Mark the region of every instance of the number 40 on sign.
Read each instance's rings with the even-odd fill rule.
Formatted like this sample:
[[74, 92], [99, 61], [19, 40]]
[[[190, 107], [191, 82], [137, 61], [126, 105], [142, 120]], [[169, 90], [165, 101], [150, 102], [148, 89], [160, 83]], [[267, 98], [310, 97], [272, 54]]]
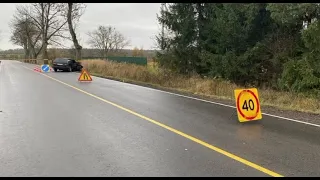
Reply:
[[260, 104], [258, 94], [258, 92], [256, 88], [251, 88], [249, 89], [238, 89], [234, 91], [235, 95], [236, 104], [237, 110], [238, 118], [240, 122], [245, 122], [249, 121], [258, 120], [262, 119], [262, 116]]

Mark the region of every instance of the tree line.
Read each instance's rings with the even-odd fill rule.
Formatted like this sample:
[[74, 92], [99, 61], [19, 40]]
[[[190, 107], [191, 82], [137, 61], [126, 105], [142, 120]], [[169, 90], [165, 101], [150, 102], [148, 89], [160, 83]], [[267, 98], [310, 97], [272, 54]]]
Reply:
[[162, 50], [156, 55], [160, 65], [175, 72], [190, 75], [196, 73], [203, 77], [222, 78], [243, 86], [252, 86], [299, 92], [307, 92], [320, 95], [320, 23], [319, 18], [320, 12], [319, 3], [302, 3], [298, 4], [288, 3], [254, 3], [250, 4], [234, 3], [230, 4], [224, 3], [163, 3], [157, 19], [163, 28], [156, 38], [158, 47]]
[[[119, 50], [116, 52], [109, 53], [108, 57], [109, 56], [133, 57], [145, 57], [150, 60], [154, 58], [157, 51], [155, 50], [147, 50], [140, 48], [136, 47], [132, 49], [126, 49], [126, 48]], [[69, 48], [48, 48], [48, 59], [52, 60], [56, 58], [63, 57], [75, 58], [75, 49]], [[0, 51], [0, 59], [25, 59], [24, 54], [24, 50], [22, 49], [11, 49], [7, 50], [4, 50]], [[82, 47], [81, 53], [82, 59], [99, 59], [103, 58], [101, 55], [101, 51], [100, 49], [88, 48], [84, 47], [83, 49]]]
[[[45, 59], [49, 59], [48, 50], [48, 46], [53, 45], [61, 47], [65, 47], [61, 42], [61, 40], [69, 40], [73, 42], [73, 46], [75, 57], [78, 60], [82, 58], [82, 47], [79, 42], [79, 38], [77, 34], [78, 26], [80, 17], [84, 14], [86, 7], [85, 3], [27, 3], [29, 4], [15, 6], [17, 7], [12, 20], [9, 25], [11, 27], [12, 33], [10, 40], [14, 44], [23, 47], [25, 59], [35, 59], [40, 58]], [[122, 49], [130, 43], [122, 34], [113, 27], [100, 25], [97, 29], [87, 33], [89, 37], [89, 43], [91, 47], [98, 49], [101, 57], [106, 57], [110, 53], [116, 52]]]

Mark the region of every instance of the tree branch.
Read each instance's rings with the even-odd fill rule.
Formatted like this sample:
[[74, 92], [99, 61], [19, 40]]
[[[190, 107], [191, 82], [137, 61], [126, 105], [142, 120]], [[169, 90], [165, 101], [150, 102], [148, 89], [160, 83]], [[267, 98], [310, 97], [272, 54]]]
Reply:
[[54, 40], [49, 40], [57, 44], [62, 47], [67, 48], [69, 47], [65, 46], [62, 44]]
[[54, 32], [49, 35], [47, 39], [49, 39], [63, 27], [67, 22], [66, 20], [60, 27], [59, 25], [59, 29], [58, 27]]
[[51, 37], [58, 37], [72, 41], [73, 40], [69, 37], [58, 34], [55, 34]]

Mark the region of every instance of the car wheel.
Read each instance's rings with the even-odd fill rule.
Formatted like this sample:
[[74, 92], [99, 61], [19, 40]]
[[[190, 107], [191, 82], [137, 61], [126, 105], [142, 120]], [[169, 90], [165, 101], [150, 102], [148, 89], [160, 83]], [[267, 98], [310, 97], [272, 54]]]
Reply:
[[58, 69], [54, 68], [54, 72], [57, 72]]

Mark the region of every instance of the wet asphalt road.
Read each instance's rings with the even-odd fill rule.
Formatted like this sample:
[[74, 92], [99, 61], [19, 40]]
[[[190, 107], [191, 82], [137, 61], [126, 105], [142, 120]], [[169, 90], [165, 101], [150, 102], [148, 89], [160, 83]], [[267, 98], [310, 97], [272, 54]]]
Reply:
[[260, 121], [248, 124], [240, 124], [237, 120], [235, 109], [186, 98], [138, 86], [100, 78], [93, 77], [93, 82], [87, 83], [81, 83], [77, 81], [79, 73], [53, 72], [46, 74], [62, 82], [58, 82], [32, 70], [35, 65], [26, 64], [14, 61], [2, 61], [0, 68], [0, 110], [4, 111], [0, 113], [0, 176], [271, 176], [269, 174], [217, 152], [135, 115], [66, 85], [68, 84], [123, 107], [201, 140], [269, 170], [284, 176], [320, 176], [320, 128], [276, 118], [266, 116]]

